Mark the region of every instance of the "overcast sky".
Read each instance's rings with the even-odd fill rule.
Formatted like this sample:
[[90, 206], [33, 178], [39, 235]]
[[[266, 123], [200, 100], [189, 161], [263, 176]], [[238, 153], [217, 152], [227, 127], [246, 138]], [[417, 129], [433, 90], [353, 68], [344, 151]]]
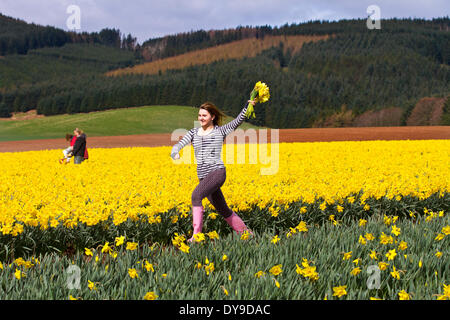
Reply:
[[450, 15], [450, 1], [446, 0], [337, 0], [333, 1], [325, 0], [167, 0], [160, 1], [149, 0], [0, 0], [0, 12], [5, 15], [24, 20], [30, 23], [49, 25], [68, 30], [67, 21], [70, 15], [66, 9], [71, 5], [77, 5], [80, 9], [80, 31], [99, 31], [104, 27], [120, 29], [123, 34], [131, 33], [141, 43], [148, 39], [176, 33], [202, 29], [205, 30], [231, 28], [249, 25], [255, 26], [262, 25], [280, 26], [286, 23], [297, 23], [312, 20], [334, 20], [358, 18], [368, 18], [367, 8], [371, 5], [377, 5], [380, 9], [381, 18], [424, 18], [428, 19]]

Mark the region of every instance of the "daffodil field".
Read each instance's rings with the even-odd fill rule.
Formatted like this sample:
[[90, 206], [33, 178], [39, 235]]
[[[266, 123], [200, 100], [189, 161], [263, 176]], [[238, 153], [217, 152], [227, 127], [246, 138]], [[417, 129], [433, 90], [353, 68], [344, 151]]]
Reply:
[[[450, 299], [448, 238], [450, 233], [450, 140], [280, 143], [277, 174], [261, 175], [260, 170], [269, 164], [226, 163], [227, 179], [222, 188], [227, 204], [242, 217], [254, 234], [235, 235], [207, 199], [202, 200], [205, 210], [203, 232], [194, 244], [186, 241], [192, 231], [191, 195], [198, 182], [195, 164], [175, 163], [169, 156], [171, 147], [103, 149], [89, 149], [90, 159], [79, 165], [60, 165], [61, 149], [0, 154], [0, 298], [6, 299], [341, 299]], [[238, 147], [224, 144], [224, 149]]]

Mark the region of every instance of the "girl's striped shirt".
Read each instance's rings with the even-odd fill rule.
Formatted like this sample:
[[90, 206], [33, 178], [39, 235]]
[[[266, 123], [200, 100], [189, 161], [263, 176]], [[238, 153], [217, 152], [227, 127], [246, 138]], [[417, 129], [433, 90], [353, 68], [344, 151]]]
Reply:
[[246, 105], [235, 119], [222, 126], [215, 125], [211, 132], [202, 136], [198, 135], [198, 130], [201, 128], [193, 128], [187, 132], [185, 136], [176, 144], [172, 147], [171, 156], [172, 158], [179, 153], [181, 149], [190, 143], [193, 144], [195, 156], [197, 161], [197, 175], [199, 179], [204, 178], [207, 174], [216, 169], [225, 168], [223, 161], [222, 162], [221, 157], [223, 142], [227, 135], [234, 131], [244, 120], [248, 105]]

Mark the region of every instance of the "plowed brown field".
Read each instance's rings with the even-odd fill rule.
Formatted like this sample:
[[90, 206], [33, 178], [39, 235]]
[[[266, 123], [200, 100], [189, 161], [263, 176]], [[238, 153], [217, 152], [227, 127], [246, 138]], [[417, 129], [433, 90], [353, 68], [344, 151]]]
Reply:
[[[450, 126], [405, 126], [403, 127], [362, 127], [340, 128], [317, 128], [295, 129], [279, 129], [279, 142], [306, 142], [329, 141], [354, 141], [377, 140], [413, 140], [436, 139], [450, 139]], [[181, 137], [173, 141], [171, 139], [171, 134], [142, 134], [138, 135], [119, 136], [99, 137], [87, 137], [87, 148], [141, 147], [166, 146], [174, 145]], [[46, 139], [44, 140], [30, 140], [22, 141], [0, 142], [0, 152], [13, 152], [52, 149], [60, 149], [65, 148], [67, 144], [64, 139]], [[274, 129], [268, 129], [266, 137], [268, 142], [276, 142], [271, 137]]]

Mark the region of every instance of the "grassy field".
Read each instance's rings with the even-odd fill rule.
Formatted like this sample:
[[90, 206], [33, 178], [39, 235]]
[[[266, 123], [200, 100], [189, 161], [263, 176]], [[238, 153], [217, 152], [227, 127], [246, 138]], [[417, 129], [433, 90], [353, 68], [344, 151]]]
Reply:
[[[104, 111], [85, 114], [61, 115], [51, 116], [26, 120], [4, 121], [0, 120], [0, 141], [11, 141], [60, 138], [64, 137], [65, 133], [72, 133], [74, 128], [78, 127], [85, 131], [90, 137], [97, 136], [108, 136], [142, 134], [163, 133], [169, 133], [178, 128], [190, 128], [194, 127], [194, 121], [197, 121], [198, 108], [183, 106], [144, 106], [133, 108], [115, 109]], [[245, 123], [241, 125], [241, 129], [256, 128], [258, 127]], [[230, 121], [235, 117], [226, 117], [224, 124]]]
[[[0, 290], [6, 299], [17, 299], [140, 300], [150, 296], [159, 300], [172, 299], [204, 300], [267, 299], [296, 299], [363, 300], [376, 299], [399, 300], [402, 289], [412, 300], [431, 300], [447, 298], [443, 293], [447, 274], [445, 251], [441, 257], [436, 257], [436, 252], [441, 252], [445, 242], [439, 243], [433, 239], [447, 221], [449, 216], [426, 222], [422, 216], [419, 225], [406, 218], [395, 224], [405, 233], [399, 235], [399, 242], [407, 243], [408, 248], [404, 250], [398, 249], [398, 244], [384, 245], [379, 243], [378, 238], [381, 232], [389, 234], [391, 228], [375, 217], [369, 218], [366, 226], [362, 227], [356, 222], [346, 226], [333, 226], [331, 222], [317, 227], [310, 227], [307, 232], [298, 233], [288, 238], [280, 234], [280, 240], [275, 243], [270, 231], [259, 234], [255, 237], [245, 240], [229, 235], [212, 240], [207, 234], [202, 242], [191, 245], [189, 252], [183, 253], [170, 246], [144, 244], [133, 250], [126, 249], [127, 238], [122, 245], [109, 242], [110, 254], [102, 244], [96, 248], [88, 248], [92, 253], [92, 257], [81, 251], [71, 256], [50, 253], [14, 260], [9, 266], [6, 262], [0, 276]], [[377, 238], [362, 246], [358, 241], [358, 236], [371, 234]], [[69, 268], [79, 269], [79, 287], [69, 287], [76, 284], [76, 278]], [[388, 260], [385, 255], [391, 249], [397, 253], [394, 259]], [[346, 286], [340, 295], [333, 292], [340, 286]], [[399, 274], [396, 279], [392, 274], [395, 267]], [[370, 272], [371, 268], [379, 268], [376, 274]], [[379, 284], [370, 284], [377, 276]], [[351, 257], [343, 260], [344, 251]]]

